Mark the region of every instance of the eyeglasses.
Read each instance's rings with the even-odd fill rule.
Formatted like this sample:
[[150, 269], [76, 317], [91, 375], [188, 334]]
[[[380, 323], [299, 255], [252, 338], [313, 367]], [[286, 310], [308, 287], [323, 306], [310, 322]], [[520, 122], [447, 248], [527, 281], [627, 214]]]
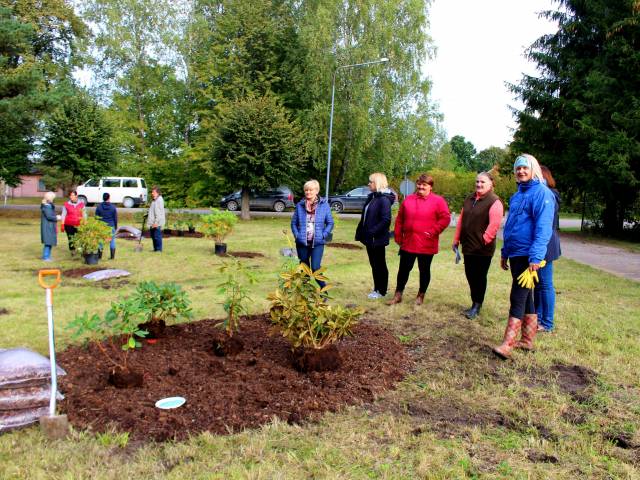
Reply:
[[371, 180], [370, 181], [369, 179], [368, 184], [372, 184], [375, 182]]

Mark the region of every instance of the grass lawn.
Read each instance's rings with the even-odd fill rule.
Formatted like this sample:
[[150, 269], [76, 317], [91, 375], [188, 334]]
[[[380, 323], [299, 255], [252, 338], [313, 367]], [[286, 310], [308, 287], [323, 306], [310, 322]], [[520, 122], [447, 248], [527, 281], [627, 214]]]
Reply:
[[[510, 274], [500, 271], [495, 258], [491, 269], [487, 299], [478, 320], [468, 321], [458, 313], [470, 303], [462, 265], [455, 265], [449, 247], [453, 233], [450, 228], [441, 238], [442, 252], [435, 258], [425, 304], [418, 308], [408, 301], [392, 308], [366, 298], [372, 284], [365, 251], [325, 249], [324, 264], [335, 286], [333, 293], [335, 303], [358, 303], [367, 309], [365, 317], [391, 330], [410, 351], [416, 363], [411, 375], [373, 403], [326, 414], [319, 423], [291, 425], [275, 419], [260, 429], [219, 437], [204, 432], [183, 443], [133, 444], [122, 431], [99, 434], [76, 430], [68, 440], [48, 442], [36, 427], [0, 436], [0, 478], [130, 479], [325, 478], [430, 478], [577, 479], [640, 478], [640, 342], [640, 285], [561, 258], [555, 267], [558, 296], [556, 333], [538, 337], [536, 353], [516, 353], [512, 362], [500, 362], [489, 351], [502, 338], [508, 307]], [[211, 240], [167, 238], [163, 255], [152, 254], [148, 238], [142, 253], [134, 253], [134, 243], [119, 239], [116, 261], [102, 261], [101, 265], [130, 270], [129, 284], [108, 289], [76, 279], [65, 279], [54, 295], [58, 351], [71, 341], [64, 325], [84, 311], [103, 313], [111, 301], [132, 291], [139, 280], [176, 281], [188, 291], [196, 319], [222, 317], [223, 311], [217, 288], [222, 260], [212, 255], [213, 244]], [[1, 348], [24, 346], [47, 354], [47, 332], [44, 292], [37, 284], [37, 270], [42, 267], [37, 212], [0, 212], [0, 308], [10, 311], [0, 316]], [[267, 311], [266, 294], [275, 288], [280, 259], [278, 249], [286, 245], [281, 231], [288, 228], [288, 219], [262, 218], [240, 224], [227, 241], [230, 251], [260, 251], [266, 258], [242, 260], [254, 268], [260, 281], [252, 288], [252, 313]], [[83, 266], [69, 256], [63, 235], [49, 265], [66, 269]], [[340, 242], [352, 241], [356, 221], [343, 219], [333, 240]], [[387, 248], [391, 289], [396, 285], [397, 246]], [[406, 289], [407, 299], [412, 301], [417, 289], [417, 265]]]

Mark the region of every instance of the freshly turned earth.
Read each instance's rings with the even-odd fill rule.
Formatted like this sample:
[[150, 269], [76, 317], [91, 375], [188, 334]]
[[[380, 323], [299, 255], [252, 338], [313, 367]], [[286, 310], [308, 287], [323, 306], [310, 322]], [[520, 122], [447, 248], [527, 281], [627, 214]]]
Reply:
[[[129, 367], [143, 374], [145, 384], [140, 388], [118, 389], [107, 383], [110, 366], [94, 344], [87, 348], [74, 346], [58, 354], [58, 361], [68, 374], [59, 380], [66, 399], [61, 402], [61, 408], [75, 428], [105, 431], [111, 426], [131, 433], [131, 437], [140, 440], [184, 439], [189, 435], [204, 431], [222, 434], [267, 424], [275, 416], [292, 423], [315, 419], [327, 411], [334, 411], [345, 405], [369, 402], [403, 378], [410, 366], [409, 355], [396, 338], [384, 329], [363, 320], [354, 330], [354, 337], [346, 338], [337, 344], [342, 364], [336, 371], [301, 373], [293, 368], [291, 349], [285, 339], [278, 335], [268, 336], [270, 326], [267, 314], [242, 319], [239, 336], [245, 347], [238, 355], [220, 357], [215, 355], [212, 347], [214, 338], [218, 331], [214, 326], [219, 320], [210, 319], [167, 327], [163, 337], [154, 344], [143, 343], [143, 347], [131, 353], [129, 359]], [[154, 407], [156, 400], [173, 396], [186, 397], [185, 406], [172, 410], [161, 410]]]

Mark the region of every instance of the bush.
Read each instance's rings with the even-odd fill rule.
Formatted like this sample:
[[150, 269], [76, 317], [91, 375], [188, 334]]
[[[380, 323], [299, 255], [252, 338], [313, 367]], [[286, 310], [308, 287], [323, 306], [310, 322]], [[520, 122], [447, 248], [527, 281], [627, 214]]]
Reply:
[[248, 311], [247, 305], [251, 300], [248, 294], [248, 289], [245, 283], [254, 284], [257, 280], [255, 274], [249, 270], [238, 260], [234, 258], [232, 263], [224, 263], [219, 272], [226, 275], [225, 281], [218, 285], [219, 289], [219, 293], [225, 295], [225, 299], [223, 307], [228, 318], [216, 325], [224, 329], [229, 337], [239, 330], [239, 319], [241, 315], [246, 315]]
[[302, 347], [306, 348], [321, 349], [335, 342], [343, 337], [352, 335], [352, 329], [357, 323], [359, 317], [364, 311], [360, 308], [346, 308], [327, 305], [325, 292], [331, 287], [327, 285], [321, 289], [317, 284], [317, 280], [328, 281], [320, 269], [314, 272], [304, 263], [300, 263], [281, 274], [281, 284], [278, 289], [267, 297], [271, 301], [270, 312], [271, 320], [275, 330], [288, 340], [294, 348]]
[[212, 214], [201, 215], [201, 225], [202, 233], [206, 236], [214, 239], [216, 243], [223, 243], [224, 239], [231, 233], [238, 220], [237, 216], [231, 212], [216, 209], [212, 209]]
[[73, 246], [83, 254], [94, 254], [99, 251], [100, 245], [110, 241], [112, 234], [111, 227], [95, 217], [90, 217], [85, 220], [82, 220], [72, 241]]
[[143, 321], [151, 321], [158, 322], [178, 318], [191, 318], [192, 314], [190, 306], [190, 302], [185, 291], [183, 291], [179, 285], [171, 282], [159, 284], [159, 285], [152, 281], [140, 283], [132, 296], [128, 298], [125, 302], [132, 302], [138, 306], [137, 314], [143, 317]]

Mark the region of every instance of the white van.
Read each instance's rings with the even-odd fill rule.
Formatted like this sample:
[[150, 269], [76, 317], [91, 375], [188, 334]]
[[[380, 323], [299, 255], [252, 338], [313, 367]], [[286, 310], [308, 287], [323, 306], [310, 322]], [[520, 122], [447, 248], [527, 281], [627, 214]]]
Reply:
[[128, 209], [146, 203], [148, 194], [145, 179], [137, 177], [104, 177], [99, 179], [91, 179], [77, 187], [78, 199], [87, 205], [94, 203], [99, 203], [103, 201], [103, 194], [107, 191], [110, 195], [110, 202], [116, 204], [121, 204]]

